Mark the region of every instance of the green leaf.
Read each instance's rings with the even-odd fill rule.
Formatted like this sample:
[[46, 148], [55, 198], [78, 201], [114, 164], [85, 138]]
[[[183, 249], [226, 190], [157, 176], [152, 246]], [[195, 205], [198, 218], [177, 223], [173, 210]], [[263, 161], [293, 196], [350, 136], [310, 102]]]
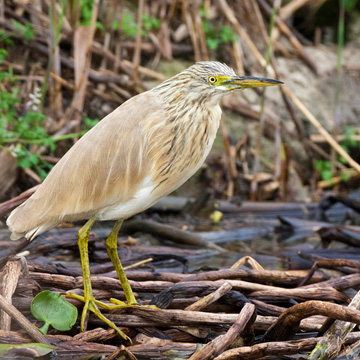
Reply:
[[331, 181], [332, 179], [332, 174], [331, 170], [324, 170], [321, 172], [321, 176], [323, 180], [327, 181]]
[[115, 30], [119, 30], [120, 26], [119, 21], [115, 20], [114, 20], [111, 25], [112, 30], [117, 31]]
[[65, 300], [59, 293], [55, 293], [49, 290], [45, 290], [36, 295], [31, 304], [31, 312], [36, 319], [46, 322], [42, 328], [43, 331], [47, 331], [49, 325], [60, 331], [66, 331], [70, 330], [75, 323], [78, 315], [77, 308]]
[[93, 6], [93, 0], [80, 0], [81, 5], [80, 24], [86, 26], [90, 26], [92, 14]]
[[340, 174], [341, 179], [345, 182], [347, 182], [350, 178], [351, 177], [350, 174], [349, 174], [345, 172]]
[[143, 26], [146, 30], [150, 31], [151, 30], [160, 28], [160, 20], [156, 18], [145, 13], [143, 14], [142, 15]]
[[17, 162], [18, 160], [18, 164], [22, 169], [26, 169], [31, 168], [32, 165], [28, 158], [24, 157], [19, 157], [18, 155]]
[[6, 50], [2, 48], [0, 50], [0, 64], [2, 63], [4, 59], [8, 56], [8, 54], [7, 50]]
[[105, 29], [102, 23], [98, 21], [96, 23], [96, 28], [102, 32], [105, 32]]
[[207, 38], [206, 41], [206, 42], [208, 46], [211, 50], [216, 50], [218, 48], [220, 40], [218, 39]]
[[137, 25], [134, 19], [133, 15], [127, 12], [124, 12], [122, 20], [122, 25], [121, 23], [122, 30], [124, 33], [126, 35], [130, 37], [135, 37], [137, 33]]
[[25, 40], [30, 40], [34, 38], [35, 36], [35, 34], [34, 29], [33, 29], [31, 24], [29, 23], [25, 23], [27, 24], [23, 25], [19, 22], [14, 20], [12, 23], [17, 32], [18, 32], [23, 36]]
[[100, 120], [98, 119], [91, 119], [87, 117], [84, 119], [84, 123], [87, 128], [91, 128], [97, 124]]
[[236, 37], [231, 27], [225, 26], [223, 25], [221, 28], [220, 39], [221, 37], [222, 42], [226, 43], [229, 42], [234, 42], [236, 41]]
[[351, 11], [355, 6], [357, 2], [357, 0], [342, 0], [341, 3], [341, 4], [345, 11]]

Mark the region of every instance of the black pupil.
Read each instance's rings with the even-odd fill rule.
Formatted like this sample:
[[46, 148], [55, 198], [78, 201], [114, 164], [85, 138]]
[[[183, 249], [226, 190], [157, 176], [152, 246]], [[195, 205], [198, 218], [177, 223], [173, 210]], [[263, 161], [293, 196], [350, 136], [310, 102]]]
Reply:
[[210, 80], [211, 82], [215, 82], [215, 78], [213, 77], [211, 77]]

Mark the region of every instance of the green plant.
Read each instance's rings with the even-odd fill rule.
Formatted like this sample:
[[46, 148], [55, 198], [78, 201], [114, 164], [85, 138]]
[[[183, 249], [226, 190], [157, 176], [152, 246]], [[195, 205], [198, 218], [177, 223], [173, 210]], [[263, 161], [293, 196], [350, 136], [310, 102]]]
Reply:
[[151, 31], [155, 29], [159, 29], [160, 27], [160, 22], [158, 18], [151, 16], [145, 13], [143, 14], [142, 15], [142, 21], [144, 29]]
[[[0, 30], [0, 43], [2, 43], [6, 45], [14, 45], [14, 42], [11, 38], [12, 33], [10, 32], [6, 32], [2, 30]], [[6, 50], [4, 49], [0, 49], [1, 50]]]
[[84, 120], [84, 124], [86, 129], [90, 129], [97, 124], [100, 120], [98, 119], [91, 119], [87, 117]]
[[58, 293], [47, 290], [45, 290], [36, 295], [31, 304], [31, 312], [36, 319], [44, 321], [44, 325], [39, 330], [42, 334], [46, 334], [50, 325], [56, 329], [62, 331], [66, 331], [70, 330], [77, 320], [78, 312], [76, 307], [68, 302]]
[[215, 26], [209, 21], [204, 19], [202, 22], [203, 29], [205, 34], [207, 46], [212, 50], [216, 50], [220, 45], [226, 43], [230, 43], [236, 41], [236, 37], [233, 31], [230, 27], [223, 25], [219, 26]]
[[137, 32], [137, 25], [134, 19], [133, 15], [127, 12], [124, 12], [121, 25], [121, 29], [124, 34], [129, 37], [135, 37]]
[[[0, 82], [3, 85], [0, 91], [0, 144], [5, 144], [12, 143], [16, 144], [12, 149], [12, 153], [16, 154], [19, 166], [25, 169], [32, 168], [38, 173], [41, 178], [45, 178], [48, 172], [51, 168], [50, 164], [40, 158], [38, 154], [30, 152], [26, 145], [31, 144], [47, 145], [54, 151], [55, 145], [53, 140], [46, 132], [43, 127], [45, 118], [43, 114], [37, 111], [37, 106], [39, 102], [39, 92], [33, 95], [30, 100], [24, 107], [28, 109], [22, 116], [18, 116], [18, 106], [20, 109], [20, 101], [18, 97], [19, 90], [15, 86], [18, 79], [14, 75], [11, 67], [4, 71], [0, 71]], [[6, 49], [0, 49], [0, 65], [4, 59], [8, 55]], [[10, 90], [6, 90], [9, 84], [11, 85]]]
[[[10, 150], [16, 155], [19, 166], [24, 169], [33, 169], [43, 180], [52, 167], [52, 165], [45, 161], [34, 150], [39, 146], [47, 146], [53, 152], [56, 148], [56, 141], [82, 136], [89, 129], [95, 125], [99, 120], [94, 120], [87, 118], [84, 121], [84, 130], [79, 133], [62, 135], [57, 137], [50, 136], [45, 129], [45, 117], [42, 111], [42, 103], [43, 95], [46, 91], [46, 87], [41, 90], [36, 88], [34, 93], [29, 95], [29, 100], [23, 104], [19, 98], [19, 91], [17, 87], [18, 78], [14, 75], [12, 67], [8, 67], [5, 71], [0, 69], [0, 148], [8, 148], [11, 143]], [[12, 45], [11, 33], [5, 33], [0, 30], [0, 44]], [[15, 27], [25, 35], [28, 40], [31, 35], [30, 28], [17, 23]], [[4, 63], [4, 59], [8, 56], [8, 52], [5, 48], [0, 48], [0, 65]], [[57, 39], [62, 20], [60, 19], [56, 34]], [[63, 10], [67, 0], [63, 0]]]
[[80, 25], [89, 26], [90, 26], [92, 14], [92, 12], [94, 0], [80, 0]]
[[[350, 153], [354, 149], [360, 149], [360, 142], [356, 140], [355, 136], [359, 134], [359, 129], [351, 127], [346, 127], [344, 131], [344, 139], [340, 143], [341, 147], [345, 150], [346, 153]], [[315, 160], [314, 165], [315, 169], [319, 172], [321, 179], [327, 181], [331, 181], [332, 177], [332, 166], [330, 160]], [[348, 172], [341, 172], [340, 175], [343, 181], [348, 181], [350, 176]], [[348, 164], [347, 163], [346, 159], [339, 155], [338, 154], [335, 160], [344, 164]]]
[[314, 166], [315, 168], [319, 173], [322, 180], [327, 181], [331, 181], [332, 179], [331, 162], [328, 160], [315, 160], [314, 162]]
[[[127, 37], [131, 38], [135, 38], [137, 33], [137, 22], [132, 14], [128, 12], [124, 12], [121, 24], [121, 30]], [[142, 36], [146, 36], [145, 30], [150, 31], [160, 28], [160, 22], [157, 18], [144, 13], [142, 16], [142, 21], [144, 30], [141, 31]], [[114, 21], [112, 24], [112, 30], [118, 30], [120, 26], [118, 21]]]
[[17, 32], [21, 34], [24, 38], [26, 40], [30, 40], [34, 38], [35, 36], [35, 34], [34, 29], [33, 29], [31, 24], [29, 23], [24, 24], [26, 25], [22, 25], [20, 22], [14, 21], [12, 23]]

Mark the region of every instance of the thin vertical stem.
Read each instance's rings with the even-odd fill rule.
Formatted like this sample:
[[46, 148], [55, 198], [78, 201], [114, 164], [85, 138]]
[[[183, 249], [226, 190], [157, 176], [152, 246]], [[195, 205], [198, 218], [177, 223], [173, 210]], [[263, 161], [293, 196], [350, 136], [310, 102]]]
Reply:
[[[264, 87], [261, 99], [261, 107], [259, 121], [257, 140], [256, 147], [255, 146], [256, 152], [254, 161], [253, 172], [253, 178], [251, 183], [250, 194], [250, 199], [255, 201], [257, 190], [257, 174], [259, 170], [260, 164], [260, 157], [261, 147], [264, 125], [265, 101], [265, 89]], [[266, 63], [264, 69], [264, 76], [267, 77], [267, 69], [270, 62], [271, 55], [272, 51], [272, 36], [275, 23], [276, 9], [280, 7], [280, 1], [274, 1], [272, 10], [271, 14], [267, 50], [265, 59]]]
[[[338, 130], [340, 118], [340, 103], [339, 105], [340, 99], [341, 85], [342, 63], [342, 59], [344, 43], [344, 24], [345, 20], [344, 19], [345, 11], [344, 7], [345, 0], [339, 0], [340, 10], [339, 10], [338, 33], [338, 45], [337, 68], [337, 72], [335, 88], [334, 101], [334, 121], [332, 133], [333, 136], [336, 137]], [[332, 147], [331, 152], [331, 169], [333, 173], [335, 169], [336, 158], [336, 152]]]
[[[53, 37], [54, 41], [52, 45], [52, 52], [51, 52], [44, 80], [41, 91], [41, 100], [39, 106], [39, 111], [42, 112], [43, 107], [46, 93], [47, 91], [50, 77], [50, 73], [52, 69], [55, 56], [55, 51], [59, 43], [60, 39], [61, 29], [62, 27], [67, 0], [62, 0], [61, 12], [60, 17], [55, 30]], [[49, 10], [50, 13], [49, 16], [51, 20], [53, 17], [53, 13], [55, 10], [55, 1], [51, 1], [51, 4]]]
[[133, 78], [136, 83], [138, 79], [138, 69], [140, 64], [141, 52], [141, 48], [142, 28], [142, 15], [144, 11], [144, 0], [139, 0], [138, 10], [137, 21], [137, 30], [136, 41], [136, 45], [133, 58], [134, 68], [134, 76]]

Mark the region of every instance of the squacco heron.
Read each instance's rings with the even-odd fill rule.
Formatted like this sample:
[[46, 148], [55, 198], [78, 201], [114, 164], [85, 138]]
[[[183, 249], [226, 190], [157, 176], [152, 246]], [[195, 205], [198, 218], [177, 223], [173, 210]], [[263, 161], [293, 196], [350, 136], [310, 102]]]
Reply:
[[174, 191], [195, 173], [204, 162], [213, 144], [221, 117], [220, 101], [223, 96], [233, 91], [249, 88], [278, 85], [283, 83], [272, 79], [237, 76], [231, 68], [219, 62], [199, 62], [150, 90], [131, 98], [108, 115], [80, 139], [63, 157], [54, 167], [37, 191], [25, 202], [13, 211], [7, 220], [7, 224], [12, 231], [11, 238], [15, 240], [23, 236], [31, 240], [62, 222], [88, 220], [78, 233], [78, 244], [80, 252], [84, 286], [84, 297], [73, 294], [67, 295], [84, 301], [84, 307], [81, 319], [81, 329], [83, 330], [87, 313], [89, 309], [126, 339], [125, 335], [120, 331], [114, 323], [101, 314], [99, 307], [109, 307], [94, 298], [91, 283], [89, 266], [88, 243], [89, 232], [96, 220], [115, 220], [115, 224], [106, 241], [107, 252], [114, 266], [124, 291], [127, 302], [118, 306], [131, 306], [137, 303], [124, 271], [117, 252], [117, 237], [122, 221], [148, 208], [162, 197]]

